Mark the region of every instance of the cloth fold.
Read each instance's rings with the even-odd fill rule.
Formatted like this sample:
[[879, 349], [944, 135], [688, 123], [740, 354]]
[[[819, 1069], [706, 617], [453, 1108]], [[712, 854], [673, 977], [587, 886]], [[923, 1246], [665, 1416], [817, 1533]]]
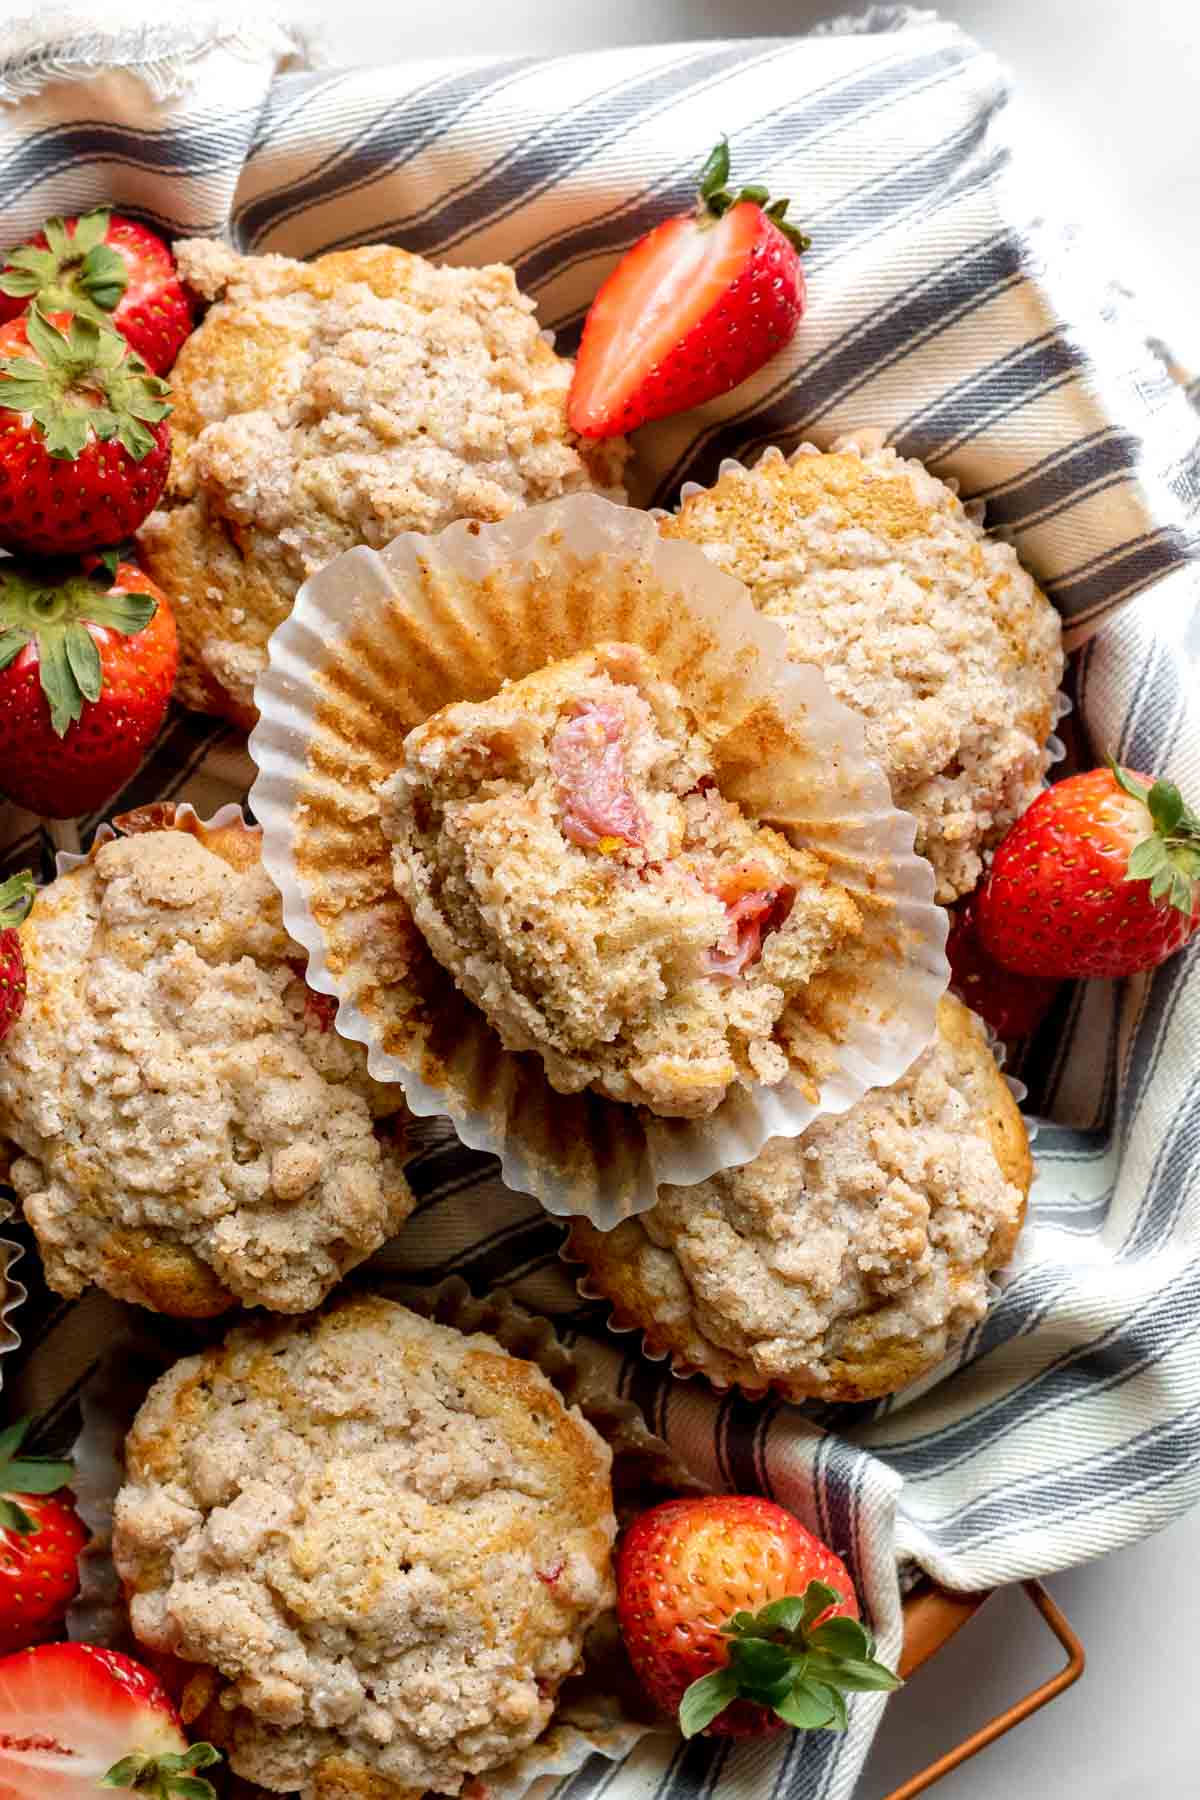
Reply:
[[[1003, 75], [992, 56], [934, 15], [883, 7], [811, 38], [667, 45], [572, 56], [347, 69], [307, 67], [295, 35], [182, 34], [98, 52], [47, 34], [36, 59], [7, 26], [0, 42], [0, 170], [14, 239], [47, 215], [112, 199], [172, 234], [225, 232], [242, 248], [302, 255], [381, 238], [453, 262], [509, 261], [568, 350], [599, 280], [648, 225], [689, 202], [694, 174], [717, 132], [728, 133], [737, 174], [768, 181], [810, 233], [810, 310], [789, 350], [733, 394], [638, 434], [638, 499], [672, 503], [683, 480], [711, 478], [721, 458], [872, 425], [980, 498], [1061, 609], [1073, 641], [1082, 756], [1107, 751], [1200, 794], [1200, 600], [1195, 567], [1200, 456], [1195, 415], [1121, 296], [1092, 274], [1085, 245], [1022, 216], [1007, 174]], [[1150, 978], [1067, 989], [1020, 1069], [1043, 1116], [1029, 1231], [994, 1308], [937, 1381], [869, 1408], [790, 1408], [675, 1381], [625, 1339], [611, 1341], [622, 1389], [707, 1481], [774, 1494], [847, 1556], [886, 1658], [901, 1642], [901, 1566], [913, 1561], [963, 1590], [1078, 1563], [1165, 1524], [1200, 1493], [1200, 1368], [1188, 1342], [1200, 1300], [1200, 960], [1194, 947]], [[558, 1254], [562, 1228], [430, 1120], [410, 1171], [420, 1206], [380, 1265], [423, 1281], [459, 1273], [478, 1291], [501, 1285], [569, 1330], [604, 1334], [604, 1308], [580, 1299]], [[853, 1791], [882, 1701], [858, 1696], [847, 1736], [787, 1736], [756, 1744], [647, 1740], [616, 1776], [599, 1764], [569, 1779], [561, 1791], [684, 1800], [717, 1784], [730, 1796], [837, 1800]], [[38, 1411], [46, 1441], [71, 1441], [79, 1390], [104, 1340], [114, 1303], [98, 1295], [68, 1307], [44, 1293], [31, 1247], [17, 1269], [31, 1294], [12, 1318], [25, 1342], [0, 1362], [6, 1405]], [[253, 774], [238, 735], [180, 711], [112, 811], [162, 798], [189, 798], [203, 817], [246, 790]], [[53, 867], [53, 840], [38, 820], [0, 807], [0, 865]]]

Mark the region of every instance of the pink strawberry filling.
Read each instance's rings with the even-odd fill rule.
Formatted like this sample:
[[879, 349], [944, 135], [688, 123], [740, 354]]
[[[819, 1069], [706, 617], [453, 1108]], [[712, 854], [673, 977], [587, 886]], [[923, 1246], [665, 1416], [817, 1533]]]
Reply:
[[335, 998], [309, 988], [305, 980], [306, 964], [298, 959], [289, 962], [289, 966], [305, 986], [304, 1010], [306, 1023], [326, 1033], [332, 1028], [336, 1017], [337, 1003]]
[[580, 847], [591, 849], [643, 845], [647, 823], [628, 785], [624, 755], [624, 716], [614, 704], [587, 702], [556, 730], [551, 747], [551, 762], [559, 787], [562, 834]]
[[719, 897], [726, 909], [727, 929], [721, 941], [706, 953], [709, 973], [736, 979], [760, 956], [764, 938], [786, 922], [795, 899], [795, 890], [789, 886], [746, 885], [750, 882], [762, 882], [765, 873], [762, 869], [744, 868], [726, 875], [709, 889]]

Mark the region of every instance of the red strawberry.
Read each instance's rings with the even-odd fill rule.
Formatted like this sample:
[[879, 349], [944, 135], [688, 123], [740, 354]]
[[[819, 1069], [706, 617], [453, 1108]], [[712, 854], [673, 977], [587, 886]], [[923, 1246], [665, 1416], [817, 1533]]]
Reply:
[[811, 241], [783, 219], [789, 201], [770, 202], [766, 188], [752, 184], [733, 196], [724, 186], [729, 174], [729, 147], [723, 139], [703, 167], [697, 209], [664, 221], [629, 250], [598, 291], [586, 319], [569, 400], [569, 424], [581, 437], [600, 438], [630, 431], [647, 421], [681, 412], [734, 388], [767, 362], [793, 335], [805, 306], [805, 280], [799, 255]]
[[86, 319], [30, 312], [0, 328], [0, 547], [53, 555], [113, 545], [132, 534], [158, 502], [171, 460], [165, 383], [151, 374], [117, 334]]
[[999, 846], [978, 900], [978, 930], [985, 949], [1001, 965], [1029, 976], [1116, 978], [1155, 967], [1183, 946], [1200, 925], [1200, 819], [1172, 784], [1122, 770], [1115, 764], [1064, 780], [1040, 794]]
[[219, 1753], [206, 1743], [189, 1746], [174, 1705], [158, 1679], [130, 1657], [83, 1643], [54, 1643], [0, 1659], [0, 1796], [7, 1800], [92, 1800], [101, 1788], [130, 1788], [159, 1800], [213, 1800], [214, 1789], [194, 1772], [219, 1761]]
[[192, 309], [168, 247], [155, 233], [127, 218], [102, 207], [80, 217], [52, 218], [29, 242], [10, 252], [0, 276], [0, 323], [18, 317], [34, 301], [43, 313], [62, 311], [113, 327], [156, 375], [166, 374], [192, 327]]
[[983, 1019], [1001, 1039], [1014, 1040], [1031, 1034], [1045, 1015], [1061, 984], [1057, 978], [1023, 976], [1001, 966], [989, 956], [979, 939], [977, 913], [978, 895], [974, 894], [952, 911], [950, 932], [946, 948], [951, 970], [951, 985], [967, 1005]]
[[21, 1015], [26, 997], [26, 976], [23, 952], [17, 928], [32, 908], [35, 890], [32, 878], [27, 872], [17, 874], [0, 884], [0, 1043]]
[[626, 1648], [641, 1685], [661, 1710], [677, 1714], [685, 1737], [703, 1731], [737, 1737], [763, 1734], [783, 1727], [845, 1729], [844, 1692], [892, 1690], [899, 1680], [873, 1657], [873, 1641], [859, 1622], [857, 1599], [842, 1560], [781, 1507], [762, 1498], [724, 1496], [667, 1501], [637, 1518], [622, 1542], [617, 1561], [618, 1615]]
[[74, 817], [100, 808], [136, 769], [163, 722], [177, 669], [175, 621], [163, 593], [134, 565], [112, 557], [66, 566], [0, 561], [0, 791], [19, 804], [47, 817]]
[[20, 1420], [0, 1434], [0, 1653], [22, 1648], [54, 1634], [78, 1588], [77, 1558], [88, 1538], [65, 1490], [74, 1473], [69, 1463], [18, 1454], [29, 1422]]

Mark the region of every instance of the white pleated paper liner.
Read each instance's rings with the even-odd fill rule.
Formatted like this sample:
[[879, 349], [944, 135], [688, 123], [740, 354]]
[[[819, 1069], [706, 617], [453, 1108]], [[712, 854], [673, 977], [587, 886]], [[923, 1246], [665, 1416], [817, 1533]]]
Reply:
[[260, 836], [260, 827], [249, 824], [242, 806], [232, 802], [222, 805], [209, 820], [201, 820], [189, 802], [157, 802], [114, 817], [113, 822], [100, 825], [87, 852], [81, 853], [59, 849], [55, 855], [56, 873], [59, 877], [87, 863], [99, 847], [115, 838], [119, 834], [130, 835], [149, 831], [175, 829], [187, 831], [203, 840], [206, 833], [237, 826], [253, 835]]
[[[8, 1238], [0, 1237], [0, 1359], [20, 1347], [20, 1332], [14, 1323], [14, 1315], [27, 1297], [27, 1290], [14, 1273], [14, 1267], [24, 1253], [22, 1246]], [[11, 1217], [12, 1205], [0, 1194], [0, 1223]], [[0, 1148], [0, 1183], [4, 1178], [3, 1152]], [[3, 1365], [0, 1361], [0, 1391], [3, 1386]]]
[[[94, 1538], [81, 1562], [81, 1587], [66, 1619], [70, 1638], [144, 1655], [130, 1633], [124, 1598], [111, 1556], [112, 1509], [123, 1478], [123, 1444], [135, 1415], [155, 1379], [181, 1354], [191, 1354], [221, 1339], [231, 1322], [173, 1323], [174, 1352], [165, 1346], [152, 1318], [135, 1308], [112, 1306], [116, 1321], [103, 1359], [80, 1395], [82, 1426], [73, 1451], [77, 1502]], [[673, 1451], [649, 1431], [636, 1404], [617, 1395], [593, 1345], [564, 1346], [548, 1321], [530, 1314], [503, 1294], [476, 1300], [458, 1277], [420, 1291], [363, 1271], [346, 1285], [397, 1299], [411, 1309], [467, 1333], [486, 1332], [511, 1354], [538, 1365], [569, 1406], [577, 1406], [613, 1450], [614, 1505], [620, 1523], [659, 1500], [676, 1494], [706, 1491]], [[637, 1690], [611, 1614], [598, 1621], [585, 1644], [585, 1668], [562, 1686], [555, 1718], [537, 1741], [513, 1760], [481, 1777], [492, 1800], [521, 1800], [537, 1783], [575, 1773], [595, 1753], [619, 1762], [650, 1732], [662, 1728]]]
[[[719, 1395], [735, 1389], [748, 1401], [763, 1402], [775, 1396], [823, 1414], [839, 1402], [791, 1393], [785, 1379], [756, 1384], [730, 1378], [715, 1367], [678, 1352], [642, 1318], [633, 1316], [599, 1283], [585, 1253], [569, 1231], [559, 1248], [559, 1260], [567, 1268], [580, 1299], [605, 1306], [604, 1327], [616, 1340], [634, 1338], [640, 1355], [655, 1363], [666, 1363], [676, 1380], [701, 1379]], [[1038, 1121], [1022, 1109], [1028, 1090], [1023, 1082], [1002, 1072], [1007, 1050], [986, 1022], [979, 1018], [988, 1046], [1021, 1116], [1031, 1153], [1032, 1171], [1022, 1227], [1008, 1265], [990, 1272], [987, 1283], [989, 1312], [1003, 1293], [1011, 1274], [1024, 1265], [1026, 1242], [1031, 1232], [1038, 1164], [1032, 1154], [1038, 1133]], [[888, 1395], [858, 1404], [891, 1410], [903, 1406], [938, 1385], [972, 1356], [972, 1347], [987, 1320], [986, 1312], [940, 1362]], [[715, 1357], [725, 1358], [719, 1346], [714, 1346]]]
[[[256, 697], [261, 719], [249, 743], [260, 772], [250, 802], [263, 827], [263, 861], [282, 893], [286, 927], [309, 954], [308, 985], [338, 999], [337, 1030], [367, 1046], [371, 1076], [400, 1084], [414, 1114], [448, 1114], [464, 1144], [499, 1157], [505, 1182], [559, 1214], [583, 1214], [605, 1229], [651, 1204], [659, 1184], [689, 1185], [753, 1157], [770, 1136], [796, 1136], [818, 1113], [844, 1111], [869, 1088], [894, 1081], [929, 1042], [946, 979], [944, 912], [934, 904], [932, 871], [913, 851], [914, 821], [893, 806], [885, 774], [867, 755], [862, 721], [833, 697], [817, 669], [788, 662], [783, 631], [754, 611], [743, 588], [692, 546], [663, 540], [650, 516], [588, 495], [521, 511], [498, 525], [455, 524], [434, 538], [407, 533], [379, 554], [363, 547], [344, 554], [304, 585], [290, 617], [275, 633]], [[667, 1119], [590, 1094], [562, 1096], [549, 1087], [539, 1058], [505, 1052], [496, 1034], [432, 958], [392, 885], [390, 851], [379, 824], [376, 788], [396, 767], [405, 733], [448, 703], [492, 696], [504, 682], [607, 641], [648, 649], [710, 738], [722, 792], [818, 856], [860, 907], [866, 929], [839, 974], [836, 1012], [808, 1025], [809, 1079], [735, 1091], [705, 1120]]]

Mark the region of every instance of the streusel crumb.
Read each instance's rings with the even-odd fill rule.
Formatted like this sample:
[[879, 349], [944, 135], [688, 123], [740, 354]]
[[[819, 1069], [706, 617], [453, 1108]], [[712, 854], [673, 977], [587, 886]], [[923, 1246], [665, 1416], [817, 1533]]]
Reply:
[[0, 1135], [18, 1148], [11, 1175], [55, 1291], [74, 1297], [92, 1282], [123, 1299], [183, 1317], [217, 1313], [235, 1302], [297, 1312], [318, 1304], [339, 1278], [396, 1231], [414, 1203], [401, 1171], [403, 1132], [373, 1128], [374, 1117], [404, 1111], [396, 1091], [369, 1080], [364, 1051], [331, 1029], [331, 1002], [305, 987], [303, 954], [283, 930], [279, 898], [261, 865], [256, 836], [239, 825], [196, 834], [173, 828], [112, 840], [43, 891], [21, 934], [29, 972], [29, 1001], [0, 1058]]
[[774, 1384], [790, 1398], [867, 1399], [895, 1390], [937, 1364], [986, 1310], [989, 1272], [1009, 1261], [1020, 1226], [1032, 1173], [1024, 1124], [973, 1015], [949, 997], [940, 1006], [938, 1039], [891, 1089], [872, 1091], [846, 1114], [820, 1119], [796, 1140], [773, 1139], [754, 1161], [689, 1188], [664, 1187], [654, 1208], [604, 1235], [582, 1221], [573, 1226], [573, 1243], [624, 1323], [640, 1325], [650, 1341], [717, 1379], [753, 1390]]
[[1035, 797], [1047, 764], [1046, 748], [1064, 664], [1059, 616], [1007, 545], [987, 536], [947, 485], [913, 461], [885, 450], [801, 454], [790, 461], [769, 450], [753, 471], [728, 470], [710, 490], [693, 493], [662, 530], [695, 543], [746, 585], [757, 608], [783, 625], [794, 658], [819, 665], [835, 694], [864, 717], [870, 749], [888, 772], [896, 805], [916, 815], [918, 851], [931, 860], [943, 903], [975, 888], [986, 852]]
[[182, 350], [173, 372], [172, 467], [164, 505], [142, 528], [141, 546], [148, 568], [176, 604], [182, 656], [179, 691], [188, 704], [252, 722], [254, 685], [271, 631], [286, 617], [301, 582], [340, 552], [360, 543], [380, 548], [404, 530], [435, 531], [461, 517], [494, 521], [527, 504], [590, 488], [622, 498], [623, 440], [585, 444], [568, 431], [565, 409], [572, 364], [556, 356], [539, 330], [532, 300], [518, 291], [511, 269], [438, 267], [396, 248], [367, 246], [302, 263], [280, 256], [240, 256], [223, 245], [197, 238], [175, 245], [181, 276], [215, 304]]
[[127, 1483], [116, 1501], [112, 1554], [128, 1591], [133, 1632], [143, 1644], [217, 1671], [216, 1695], [195, 1730], [221, 1743], [236, 1774], [269, 1789], [303, 1795], [456, 1793], [469, 1777], [494, 1768], [534, 1741], [553, 1716], [559, 1685], [580, 1663], [585, 1631], [614, 1598], [609, 1558], [614, 1535], [609, 1448], [539, 1371], [482, 1334], [466, 1336], [381, 1298], [343, 1299], [317, 1318], [241, 1326], [222, 1346], [179, 1363], [154, 1386], [126, 1442]]

